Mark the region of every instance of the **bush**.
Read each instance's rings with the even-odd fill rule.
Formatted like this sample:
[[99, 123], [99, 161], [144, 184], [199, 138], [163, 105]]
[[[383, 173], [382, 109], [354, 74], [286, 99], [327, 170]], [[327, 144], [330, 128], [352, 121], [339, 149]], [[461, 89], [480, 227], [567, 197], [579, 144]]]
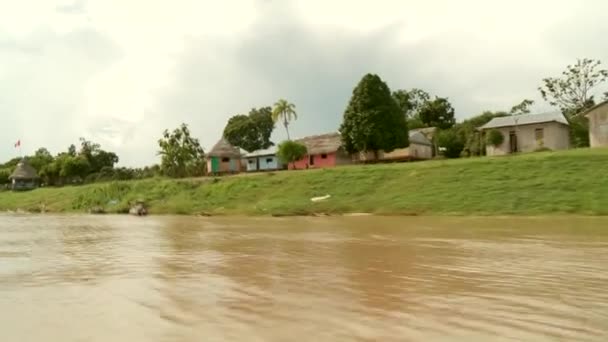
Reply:
[[300, 143], [288, 140], [280, 144], [279, 143], [277, 155], [281, 162], [285, 164], [292, 163], [302, 158], [307, 154], [307, 150], [306, 146]]
[[496, 147], [500, 145], [504, 142], [504, 138], [503, 134], [499, 131], [495, 129], [491, 130], [487, 133], [487, 143], [492, 146]]
[[439, 147], [441, 153], [447, 158], [459, 158], [464, 148], [465, 144], [464, 140], [461, 134], [457, 130], [453, 128], [453, 129], [444, 130], [439, 132], [437, 136], [437, 140]]
[[545, 147], [540, 147], [536, 149], [535, 148], [534, 152], [547, 152], [552, 151], [552, 149]]

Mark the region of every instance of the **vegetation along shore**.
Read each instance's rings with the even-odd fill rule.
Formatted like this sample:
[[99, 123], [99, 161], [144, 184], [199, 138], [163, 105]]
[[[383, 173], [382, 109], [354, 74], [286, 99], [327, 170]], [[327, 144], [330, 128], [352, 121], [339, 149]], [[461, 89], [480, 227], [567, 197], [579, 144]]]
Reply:
[[[605, 175], [605, 169], [608, 164], [608, 149], [579, 149], [558, 152], [540, 152], [504, 157], [438, 160], [421, 163], [409, 163], [347, 166], [328, 169], [277, 172], [214, 178], [210, 177], [180, 179], [158, 178], [128, 181], [117, 181], [56, 188], [42, 188], [27, 192], [0, 192], [0, 210], [37, 212], [84, 213], [99, 206], [109, 213], [126, 213], [131, 204], [139, 200], [145, 200], [152, 214], [214, 215], [300, 215], [364, 213], [395, 215], [534, 215], [561, 214], [608, 215], [608, 179]], [[311, 201], [315, 197], [325, 198], [318, 201]]]

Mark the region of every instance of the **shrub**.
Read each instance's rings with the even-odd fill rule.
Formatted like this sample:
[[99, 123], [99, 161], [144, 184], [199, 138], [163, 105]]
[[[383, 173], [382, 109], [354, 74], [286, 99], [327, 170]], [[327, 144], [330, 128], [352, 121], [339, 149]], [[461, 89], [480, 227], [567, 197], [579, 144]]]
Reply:
[[490, 145], [495, 146], [495, 147], [500, 145], [504, 142], [504, 138], [503, 134], [499, 131], [495, 129], [491, 130], [487, 133], [487, 143]]
[[278, 151], [277, 155], [281, 162], [286, 164], [293, 163], [298, 160], [302, 158], [306, 155], [307, 151], [306, 146], [300, 143], [288, 140], [282, 143], [278, 147]]

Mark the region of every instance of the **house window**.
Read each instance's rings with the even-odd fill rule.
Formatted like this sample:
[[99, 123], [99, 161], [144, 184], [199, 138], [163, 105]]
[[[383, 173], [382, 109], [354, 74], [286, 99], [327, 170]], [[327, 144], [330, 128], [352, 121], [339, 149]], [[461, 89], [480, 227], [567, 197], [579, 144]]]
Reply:
[[271, 163], [275, 160], [272, 158], [267, 158], [266, 161], [266, 163]]
[[535, 129], [535, 139], [538, 147], [541, 148], [544, 146], [544, 132], [543, 128], [539, 128]]
[[327, 154], [321, 154], [321, 158], [323, 159], [327, 159]]
[[223, 157], [221, 161], [224, 162], [229, 162], [230, 160], [230, 158], [228, 158], [224, 157], [224, 159]]
[[314, 165], [314, 157], [315, 156], [311, 155], [309, 157], [309, 165], [312, 165], [310, 166]]

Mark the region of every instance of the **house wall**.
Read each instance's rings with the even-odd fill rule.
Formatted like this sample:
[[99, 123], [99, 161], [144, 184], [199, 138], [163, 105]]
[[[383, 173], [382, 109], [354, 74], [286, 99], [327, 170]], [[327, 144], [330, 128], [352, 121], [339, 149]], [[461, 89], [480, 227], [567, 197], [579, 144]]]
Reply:
[[249, 172], [253, 172], [258, 170], [257, 163], [257, 157], [253, 157], [249, 158], [246, 158], [246, 170]]
[[588, 113], [587, 117], [589, 120], [590, 147], [602, 147], [608, 146], [608, 105], [603, 105]]
[[[207, 160], [207, 169], [209, 174], [228, 173], [240, 172], [241, 168], [241, 163], [240, 159], [234, 158], [230, 158], [226, 160], [220, 157], [212, 157]], [[214, 170], [212, 166], [214, 164], [213, 159], [217, 160], [217, 166], [218, 164], [217, 170]]]
[[[390, 160], [413, 159], [431, 159], [433, 150], [432, 146], [431, 146], [412, 143], [406, 148], [397, 149], [393, 151], [388, 153], [381, 151], [379, 155], [380, 160]], [[373, 159], [373, 153], [372, 156]]]
[[262, 170], [275, 170], [279, 169], [279, 162], [277, 157], [275, 156], [260, 156], [262, 157], [258, 157], [259, 161], [259, 169]]
[[[554, 150], [561, 150], [570, 148], [570, 142], [569, 127], [565, 125], [554, 122], [537, 124], [496, 128], [503, 134], [504, 140], [500, 146], [486, 146], [486, 155], [491, 156], [505, 155], [511, 153], [509, 136], [511, 131], [515, 131], [517, 136], [518, 152], [532, 152], [542, 147]], [[536, 135], [536, 129], [543, 128], [543, 139], [537, 142]]]
[[[391, 152], [378, 151], [378, 161], [391, 161], [415, 159], [431, 159], [433, 156], [433, 146], [412, 143], [409, 147], [406, 148], [396, 149]], [[352, 160], [358, 162], [375, 161], [375, 157], [373, 152], [362, 152], [353, 155]]]
[[[302, 159], [295, 162], [296, 169], [317, 168], [321, 168], [332, 167], [337, 165], [338, 158], [337, 153], [333, 152], [335, 153], [330, 153], [326, 154], [324, 159], [322, 154], [311, 155], [307, 155]], [[291, 164], [288, 166], [290, 170], [293, 169], [293, 164]], [[310, 162], [311, 158], [314, 160], [314, 166]]]

